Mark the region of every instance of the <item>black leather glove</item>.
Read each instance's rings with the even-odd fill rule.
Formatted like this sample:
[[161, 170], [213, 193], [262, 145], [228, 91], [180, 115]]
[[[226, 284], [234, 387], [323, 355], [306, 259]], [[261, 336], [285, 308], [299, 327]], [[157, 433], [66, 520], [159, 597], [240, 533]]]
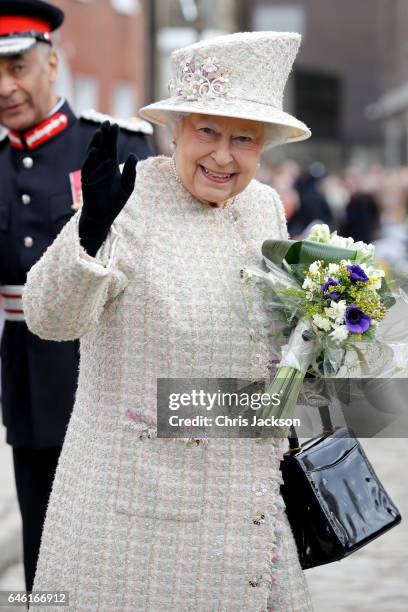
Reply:
[[136, 173], [137, 158], [134, 154], [130, 154], [125, 162], [122, 174], [120, 173], [117, 152], [117, 142], [119, 131], [118, 125], [105, 121], [95, 133], [88, 148], [86, 159], [81, 169], [82, 182], [83, 204], [79, 221], [79, 237], [82, 245], [89, 255], [94, 256], [104, 241], [113, 222], [128, 200], [134, 188]]

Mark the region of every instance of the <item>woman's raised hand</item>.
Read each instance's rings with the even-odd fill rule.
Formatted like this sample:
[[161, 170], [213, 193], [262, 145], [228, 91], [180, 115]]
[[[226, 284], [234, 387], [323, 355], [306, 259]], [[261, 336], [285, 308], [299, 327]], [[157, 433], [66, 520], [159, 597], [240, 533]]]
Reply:
[[81, 170], [82, 182], [83, 204], [79, 221], [79, 232], [80, 242], [89, 255], [94, 256], [105, 239], [113, 222], [128, 200], [134, 188], [136, 173], [137, 157], [133, 154], [129, 155], [124, 165], [122, 173], [120, 173], [117, 149], [119, 126], [106, 120], [93, 136], [88, 148], [87, 156]]

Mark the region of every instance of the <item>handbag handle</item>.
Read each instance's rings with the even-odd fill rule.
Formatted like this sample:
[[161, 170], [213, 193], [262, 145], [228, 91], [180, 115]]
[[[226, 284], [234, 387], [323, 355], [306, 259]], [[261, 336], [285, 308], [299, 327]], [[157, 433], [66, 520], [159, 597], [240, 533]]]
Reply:
[[[328, 435], [332, 434], [335, 430], [331, 418], [330, 413], [329, 406], [318, 406], [318, 408], [322, 424], [322, 435]], [[290, 427], [290, 435], [288, 435], [289, 447], [290, 452], [301, 450], [301, 448], [295, 427], [292, 424]]]

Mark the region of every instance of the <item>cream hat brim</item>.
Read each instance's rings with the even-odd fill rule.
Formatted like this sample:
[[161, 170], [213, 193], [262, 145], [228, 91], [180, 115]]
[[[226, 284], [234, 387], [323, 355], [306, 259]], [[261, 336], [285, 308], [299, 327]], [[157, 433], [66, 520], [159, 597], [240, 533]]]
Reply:
[[251, 101], [236, 99], [227, 102], [223, 100], [213, 99], [209, 101], [196, 100], [190, 101], [182, 100], [178, 101], [173, 98], [169, 98], [146, 106], [139, 110], [139, 114], [145, 119], [159, 125], [166, 125], [170, 113], [195, 113], [245, 119], [264, 123], [268, 125], [277, 125], [287, 127], [288, 131], [286, 142], [295, 142], [305, 140], [311, 136], [311, 131], [305, 124], [286, 112], [275, 108], [269, 105]]

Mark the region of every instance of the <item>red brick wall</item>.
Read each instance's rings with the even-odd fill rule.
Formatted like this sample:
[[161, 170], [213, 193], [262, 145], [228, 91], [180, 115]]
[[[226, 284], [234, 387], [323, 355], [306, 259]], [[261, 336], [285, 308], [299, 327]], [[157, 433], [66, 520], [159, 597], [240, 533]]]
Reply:
[[121, 15], [115, 11], [108, 0], [94, 0], [88, 3], [83, 3], [72, 0], [51, 0], [64, 11], [66, 16], [65, 21], [55, 38], [56, 45], [62, 50], [69, 61], [70, 68], [73, 74], [80, 73], [97, 77], [99, 84], [99, 111], [110, 112], [112, 88], [117, 81], [134, 82], [137, 95], [137, 107], [141, 106], [145, 103], [146, 89], [145, 85], [148, 62], [146, 55], [147, 18], [144, 8], [145, 2], [140, 2], [142, 9], [136, 16]]

